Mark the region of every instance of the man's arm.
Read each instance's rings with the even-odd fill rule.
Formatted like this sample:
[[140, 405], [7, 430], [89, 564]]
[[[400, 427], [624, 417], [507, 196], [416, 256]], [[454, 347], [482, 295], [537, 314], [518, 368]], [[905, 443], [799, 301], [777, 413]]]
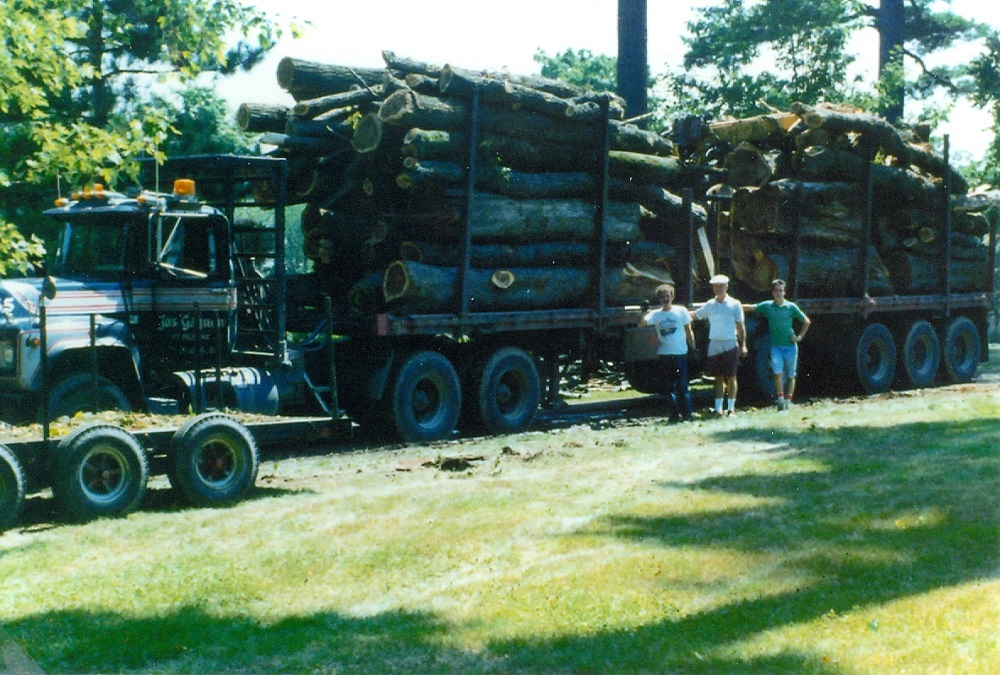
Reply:
[[745, 324], [742, 322], [737, 322], [736, 325], [737, 339], [741, 354], [746, 355], [748, 352], [746, 341], [746, 335]]
[[802, 325], [801, 329], [798, 335], [793, 335], [793, 341], [797, 343], [802, 341], [811, 324], [810, 320], [807, 316], [803, 314], [803, 318]]
[[687, 342], [689, 349], [695, 349], [696, 345], [695, 342], [695, 338], [692, 327], [691, 323], [687, 323], [689, 324], [685, 324], [685, 327]]

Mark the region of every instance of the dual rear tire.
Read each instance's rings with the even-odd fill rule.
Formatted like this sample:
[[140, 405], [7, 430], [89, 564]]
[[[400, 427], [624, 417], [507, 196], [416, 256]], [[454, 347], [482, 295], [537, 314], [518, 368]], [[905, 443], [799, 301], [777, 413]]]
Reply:
[[404, 355], [392, 370], [383, 404], [390, 426], [399, 439], [408, 442], [431, 442], [449, 437], [462, 419], [472, 429], [492, 434], [513, 433], [525, 430], [533, 421], [541, 400], [541, 382], [534, 360], [530, 354], [517, 347], [502, 347], [479, 359], [474, 359], [463, 379], [447, 356], [431, 350], [417, 351]]

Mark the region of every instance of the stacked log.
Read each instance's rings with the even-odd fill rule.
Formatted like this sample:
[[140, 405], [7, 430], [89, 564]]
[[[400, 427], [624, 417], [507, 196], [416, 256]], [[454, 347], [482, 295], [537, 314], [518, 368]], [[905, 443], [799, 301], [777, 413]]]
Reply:
[[[593, 306], [595, 272], [602, 247], [597, 222], [603, 223], [607, 267], [605, 297], [609, 305], [649, 301], [657, 284], [674, 280], [687, 234], [687, 213], [677, 192], [704, 177], [681, 161], [669, 139], [624, 121], [624, 103], [613, 94], [591, 94], [546, 78], [467, 70], [417, 62], [384, 52], [385, 69], [365, 69], [285, 59], [278, 66], [278, 81], [297, 101], [290, 109], [244, 104], [237, 115], [241, 129], [265, 133], [261, 140], [278, 146], [274, 154], [289, 158], [291, 181], [288, 201], [307, 204], [302, 219], [306, 255], [313, 261], [319, 282], [331, 296], [345, 296], [357, 312], [452, 312], [459, 306], [456, 285], [464, 246], [471, 135], [476, 132], [474, 193], [469, 214], [472, 270], [464, 278], [474, 310]], [[608, 146], [608, 200], [602, 213], [599, 209], [605, 127]], [[476, 129], [471, 124], [473, 94], [479, 100]], [[707, 212], [696, 204], [694, 218], [703, 223]]]
[[[790, 257], [798, 240], [797, 292], [803, 297], [833, 297], [867, 292], [873, 295], [943, 292], [943, 255], [950, 253], [950, 290], [960, 292], [985, 288], [989, 256], [985, 236], [991, 225], [987, 215], [997, 202], [988, 198], [968, 199], [966, 181], [933, 152], [927, 138], [855, 109], [833, 106], [811, 106], [795, 103], [790, 110], [712, 125], [714, 159], [725, 167], [732, 199], [726, 224], [736, 278], [756, 293], [768, 293], [772, 278], [790, 276]], [[868, 181], [872, 181], [871, 232], [866, 234]], [[871, 242], [867, 255], [868, 270], [862, 274], [862, 241]], [[945, 246], [948, 214], [952, 233]]]

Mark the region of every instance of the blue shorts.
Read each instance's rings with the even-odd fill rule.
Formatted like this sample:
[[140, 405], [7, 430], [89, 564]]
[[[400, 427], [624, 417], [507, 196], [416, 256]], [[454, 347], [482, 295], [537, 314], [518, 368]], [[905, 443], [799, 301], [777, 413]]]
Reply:
[[796, 378], [797, 366], [798, 346], [794, 344], [789, 346], [771, 346], [770, 351], [772, 374], [783, 374], [786, 379]]

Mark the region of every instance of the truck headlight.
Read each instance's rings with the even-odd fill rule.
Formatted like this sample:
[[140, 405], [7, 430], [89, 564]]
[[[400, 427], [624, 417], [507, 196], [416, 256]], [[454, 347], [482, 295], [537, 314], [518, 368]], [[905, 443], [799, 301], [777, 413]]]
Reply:
[[17, 366], [17, 357], [16, 340], [8, 338], [0, 338], [0, 375], [12, 375], [16, 374]]

